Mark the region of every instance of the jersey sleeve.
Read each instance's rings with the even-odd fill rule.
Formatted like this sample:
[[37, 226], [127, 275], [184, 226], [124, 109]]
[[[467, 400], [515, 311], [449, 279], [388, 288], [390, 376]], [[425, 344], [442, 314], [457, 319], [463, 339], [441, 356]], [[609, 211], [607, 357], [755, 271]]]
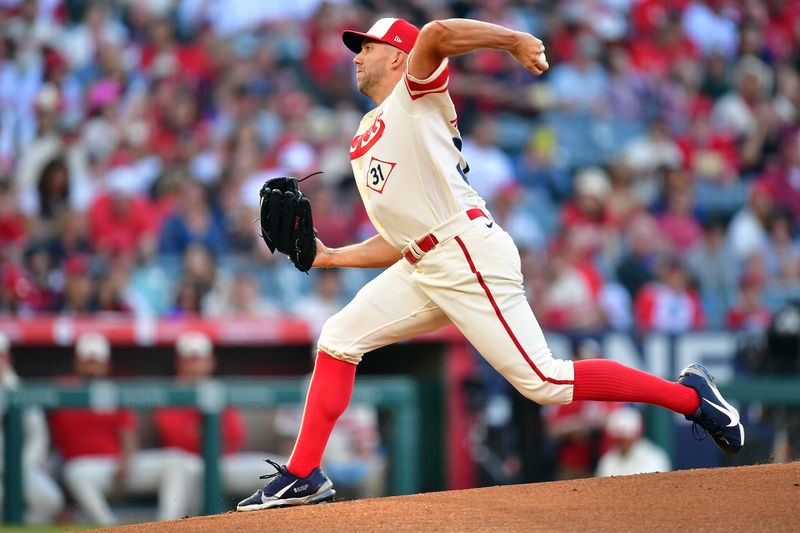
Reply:
[[397, 91], [398, 97], [404, 108], [410, 112], [424, 112], [433, 108], [452, 104], [448, 91], [449, 85], [449, 72], [448, 61], [446, 57], [432, 74], [424, 79], [419, 79], [410, 74], [407, 65], [403, 76], [403, 80], [398, 86]]

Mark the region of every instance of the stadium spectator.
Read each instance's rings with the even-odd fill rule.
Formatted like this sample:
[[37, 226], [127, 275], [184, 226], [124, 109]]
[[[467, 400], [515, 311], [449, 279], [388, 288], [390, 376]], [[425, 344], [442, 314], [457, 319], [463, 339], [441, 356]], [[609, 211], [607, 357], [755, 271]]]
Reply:
[[5, 261], [10, 260], [18, 256], [26, 237], [25, 219], [18, 209], [17, 200], [17, 195], [8, 180], [2, 180], [0, 183], [0, 258]]
[[680, 149], [670, 133], [665, 120], [661, 119], [651, 120], [645, 133], [631, 139], [622, 150], [623, 160], [635, 175], [634, 187], [638, 200], [645, 206], [651, 207], [656, 202], [660, 188], [660, 175], [665, 169], [680, 168], [683, 161]]
[[598, 305], [601, 312], [604, 326], [610, 330], [621, 331], [628, 331], [632, 329], [633, 325], [632, 298], [625, 288], [618, 281], [608, 281], [603, 286], [598, 296]]
[[202, 314], [204, 302], [212, 289], [217, 277], [217, 268], [216, 257], [202, 244], [197, 243], [187, 246], [182, 258], [182, 271], [175, 287], [172, 305], [169, 312], [170, 316], [198, 316]]
[[56, 233], [64, 215], [70, 208], [70, 181], [69, 170], [63, 158], [56, 158], [46, 163], [39, 174], [35, 190], [29, 189], [22, 196], [20, 200], [24, 210], [30, 217], [35, 218], [39, 221], [38, 229], [40, 233], [31, 236], [40, 239], [46, 239], [51, 237]]
[[625, 236], [625, 247], [626, 251], [617, 265], [616, 274], [619, 281], [627, 290], [633, 299], [643, 286], [654, 279], [657, 262], [666, 250], [666, 242], [655, 219], [646, 212], [633, 218], [628, 226]]
[[702, 229], [697, 219], [694, 215], [694, 193], [692, 180], [688, 173], [682, 170], [674, 169], [667, 171], [665, 176], [664, 195], [665, 210], [657, 218], [661, 233], [667, 240], [672, 250], [679, 255], [684, 255], [699, 242], [702, 234]]
[[44, 243], [54, 265], [62, 265], [67, 258], [73, 256], [90, 255], [92, 252], [89, 241], [87, 217], [83, 212], [72, 210], [65, 212], [58, 228], [57, 233]]
[[643, 473], [666, 472], [671, 470], [671, 462], [666, 453], [643, 436], [643, 428], [642, 417], [639, 411], [629, 407], [623, 406], [613, 412], [609, 415], [605, 425], [605, 432], [611, 443], [610, 449], [600, 458], [595, 475], [601, 477], [632, 475]]
[[547, 254], [542, 252], [538, 253], [531, 250], [520, 250], [521, 270], [526, 281], [525, 286], [526, 294], [528, 302], [537, 317], [542, 324], [542, 328], [547, 328], [544, 322], [548, 305], [546, 298], [547, 291], [554, 276], [554, 272], [549, 263]]
[[800, 75], [797, 70], [788, 65], [784, 64], [777, 67], [777, 81], [776, 79], [777, 93], [773, 101], [773, 105], [776, 113], [784, 125], [789, 125], [796, 124], [800, 118]]
[[182, 255], [183, 265], [183, 277], [198, 283], [207, 291], [213, 283], [217, 273], [217, 259], [208, 248], [201, 244], [193, 244], [186, 248]]
[[740, 159], [734, 137], [729, 132], [719, 129], [715, 129], [709, 121], [710, 101], [704, 100], [697, 104], [699, 108], [690, 119], [687, 133], [677, 137], [676, 141], [682, 153], [683, 163], [684, 168], [694, 177], [716, 183], [725, 184], [731, 184], [739, 178], [738, 173]]
[[710, 99], [712, 103], [717, 101], [720, 97], [729, 92], [731, 85], [729, 73], [729, 65], [726, 59], [718, 52], [711, 52], [705, 59], [700, 90], [701, 94]]
[[132, 314], [135, 310], [136, 302], [128, 293], [128, 288], [130, 276], [130, 260], [128, 256], [123, 255], [108, 259], [103, 272], [97, 281], [96, 292], [94, 298], [94, 310], [100, 314]]
[[13, 177], [15, 185], [19, 191], [35, 190], [41, 171], [46, 163], [56, 157], [65, 147], [62, 128], [58, 120], [58, 109], [61, 101], [58, 92], [52, 85], [43, 85], [36, 78], [34, 64], [24, 65], [17, 73], [16, 79], [11, 78], [16, 94], [9, 96], [6, 105], [19, 106], [16, 110], [9, 109], [9, 134], [17, 133], [17, 138], [9, 141], [15, 146], [11, 156], [19, 156]]
[[23, 269], [17, 264], [9, 262], [4, 262], [2, 266], [2, 283], [0, 286], [0, 309], [4, 313], [20, 317], [27, 317], [40, 310], [37, 305], [37, 295], [30, 281], [27, 277]]
[[314, 189], [309, 197], [313, 202], [313, 215], [315, 225], [318, 229], [319, 237], [326, 242], [331, 242], [334, 247], [346, 245], [349, 241], [353, 223], [351, 206], [346, 203], [342, 202], [342, 196], [333, 186], [322, 184]]
[[728, 7], [726, 2], [719, 0], [711, 0], [703, 2], [699, 1], [690, 2], [683, 13], [682, 24], [688, 38], [704, 53], [717, 52], [728, 58], [734, 57], [737, 51], [739, 37], [736, 22], [736, 13], [732, 8]]
[[[623, 230], [629, 227], [635, 217], [643, 211], [643, 206], [635, 194], [634, 185], [634, 176], [630, 168], [621, 160], [611, 161], [608, 168], [611, 188], [605, 203], [609, 219], [615, 221], [618, 229]], [[617, 262], [619, 257], [614, 257]]]
[[263, 295], [256, 276], [253, 272], [242, 270], [230, 276], [217, 276], [216, 285], [204, 300], [203, 305], [203, 314], [212, 317], [269, 317], [276, 318], [282, 315], [279, 302]]
[[596, 37], [589, 32], [584, 32], [575, 39], [574, 56], [571, 61], [554, 66], [549, 76], [549, 82], [556, 97], [556, 108], [570, 115], [581, 116], [594, 116], [604, 114], [605, 110], [604, 100], [608, 90], [609, 78], [608, 74], [599, 62], [602, 44]]
[[787, 287], [794, 286], [800, 282], [800, 244], [795, 237], [795, 227], [797, 219], [789, 211], [778, 209], [773, 212], [768, 223], [768, 237], [763, 247], [759, 252], [764, 259], [767, 275], [776, 285]]
[[175, 290], [173, 301], [167, 316], [174, 318], [197, 318], [202, 315], [203, 301], [207, 292], [204, 286], [197, 282], [185, 278], [180, 280]]
[[91, 205], [88, 212], [89, 220], [90, 242], [96, 252], [110, 255], [128, 253], [140, 254], [144, 257], [151, 257], [155, 248], [155, 229], [152, 214], [152, 204], [150, 199], [137, 194], [137, 174], [128, 164], [111, 168], [106, 177], [107, 192], [98, 196]]
[[733, 330], [755, 333], [763, 333], [769, 328], [772, 321], [773, 314], [764, 304], [764, 282], [762, 276], [755, 272], [746, 272], [739, 281], [740, 292], [738, 298], [727, 312], [725, 319], [725, 326]]
[[[64, 505], [64, 496], [49, 470], [48, 463], [48, 456], [50, 445], [50, 437], [44, 414], [40, 409], [31, 407], [24, 410], [22, 417], [23, 442], [22, 447], [23, 499], [26, 511], [24, 520], [28, 524], [45, 524], [53, 522]], [[0, 391], [9, 391], [19, 387], [20, 380], [12, 365], [11, 342], [5, 333], [0, 332]], [[4, 480], [4, 453], [0, 453], [0, 482]], [[3, 438], [3, 434], [0, 430], [0, 452], [8, 445]], [[0, 503], [2, 503], [4, 485], [0, 484]]]
[[487, 204], [492, 205], [495, 197], [502, 188], [514, 181], [513, 165], [510, 157], [497, 146], [497, 122], [492, 118], [486, 117], [479, 119], [473, 127], [471, 134], [464, 138], [462, 152], [468, 166], [467, 179], [471, 178], [470, 183]]
[[729, 132], [740, 141], [756, 133], [759, 128], [768, 124], [759, 124], [769, 110], [769, 103], [767, 99], [773, 83], [772, 74], [768, 66], [759, 59], [752, 56], [744, 56], [736, 66], [733, 90], [716, 101], [711, 117], [712, 122], [719, 130]]
[[773, 52], [768, 48], [764, 33], [766, 13], [760, 16], [745, 17], [741, 22], [738, 29], [739, 39], [738, 55], [741, 57], [751, 55], [762, 60], [767, 64], [772, 65], [775, 59]]
[[328, 84], [339, 74], [349, 66], [351, 58], [338, 44], [341, 32], [349, 27], [348, 11], [337, 8], [332, 2], [322, 2], [317, 10], [309, 19], [305, 27], [309, 49], [305, 60], [305, 64], [311, 76], [320, 84]]
[[637, 327], [642, 331], [654, 331], [668, 333], [678, 333], [701, 328], [705, 322], [704, 313], [697, 293], [691, 285], [688, 273], [684, 263], [680, 258], [673, 256], [667, 258], [659, 268], [657, 281], [649, 283], [641, 288], [635, 297], [634, 306], [634, 314]]
[[632, 61], [636, 68], [643, 73], [652, 85], [653, 90], [658, 91], [659, 87], [654, 85], [666, 82], [679, 64], [674, 58], [679, 57], [683, 61], [692, 59], [698, 54], [697, 47], [680, 28], [681, 21], [675, 12], [661, 6], [657, 7], [653, 6], [653, 12], [659, 12], [648, 22], [649, 30], [637, 33], [631, 40], [631, 53]]
[[544, 327], [562, 331], [591, 332], [598, 331], [604, 323], [604, 317], [599, 303], [599, 299], [603, 286], [603, 279], [596, 267], [589, 259], [594, 242], [589, 234], [578, 229], [566, 234], [562, 242], [551, 247], [548, 264], [551, 277], [544, 291], [544, 302], [541, 310], [543, 314], [538, 317], [542, 322]]
[[189, 245], [194, 243], [203, 245], [213, 254], [218, 256], [226, 251], [227, 244], [223, 228], [217, 215], [210, 204], [206, 192], [200, 183], [190, 179], [185, 179], [181, 184], [176, 211], [166, 217], [161, 226], [159, 246], [159, 253], [183, 255]]
[[607, 173], [603, 170], [598, 168], [586, 168], [578, 171], [574, 178], [574, 199], [565, 204], [562, 211], [562, 220], [561, 224], [565, 231], [572, 231], [583, 235], [590, 253], [602, 252], [612, 245], [613, 231], [617, 222], [611, 219], [606, 201], [611, 191], [611, 187]]
[[800, 127], [782, 129], [778, 136], [778, 154], [775, 162], [761, 178], [770, 183], [777, 204], [788, 210], [796, 220], [800, 219]]
[[101, 3], [91, 3], [86, 6], [86, 11], [83, 15], [83, 20], [62, 34], [59, 44], [59, 48], [66, 51], [71, 67], [75, 70], [80, 71], [89, 67], [101, 47], [111, 47], [118, 48], [124, 43], [127, 36], [125, 28], [120, 21], [114, 18], [111, 6]]
[[630, 52], [624, 46], [613, 46], [608, 50], [609, 72], [608, 97], [609, 114], [615, 118], [615, 122], [622, 121], [625, 126], [633, 129], [644, 120], [649, 96], [649, 90], [646, 79], [642, 72], [635, 68], [632, 63]]
[[702, 295], [715, 298], [727, 307], [732, 303], [736, 291], [740, 268], [731, 258], [731, 253], [728, 245], [725, 240], [726, 228], [724, 220], [718, 216], [709, 216], [704, 223], [702, 239], [689, 251], [686, 260], [687, 267], [692, 276], [698, 283]]
[[547, 199], [555, 203], [560, 203], [571, 194], [571, 178], [561, 157], [561, 150], [558, 144], [558, 137], [552, 127], [540, 126], [531, 135], [516, 162], [515, 170], [517, 181], [527, 188], [532, 189], [537, 193], [541, 190]]
[[94, 303], [94, 297], [96, 288], [95, 281], [92, 276], [90, 256], [75, 255], [65, 259], [63, 268], [64, 280], [64, 287], [62, 297], [55, 308], [59, 312], [65, 314], [85, 314], [96, 310]]
[[768, 239], [767, 228], [774, 205], [774, 189], [770, 182], [765, 180], [757, 180], [752, 185], [749, 192], [747, 205], [738, 210], [732, 219], [728, 227], [727, 241], [733, 254], [733, 259], [739, 262], [743, 262], [750, 256], [767, 246]]
[[[64, 460], [63, 475], [65, 485], [81, 511], [91, 523], [106, 525], [114, 524], [117, 520], [106, 498], [121, 492], [125, 494], [158, 494], [158, 520], [175, 519], [186, 516], [190, 503], [189, 499], [195, 488], [190, 457], [180, 452], [153, 449], [139, 450], [135, 416], [130, 410], [112, 408], [107, 409], [77, 408], [62, 408], [51, 411], [49, 417], [54, 446]], [[108, 340], [100, 333], [84, 333], [76, 340], [74, 364], [76, 383], [86, 385], [99, 384], [108, 378], [111, 370], [110, 347]]]
[[[226, 495], [241, 496], [250, 493], [260, 487], [260, 480], [252, 474], [263, 468], [265, 456], [276, 457], [272, 453], [243, 451], [247, 438], [244, 416], [234, 407], [226, 407], [221, 416], [221, 432], [222, 454], [220, 462], [220, 474], [223, 489]], [[196, 488], [202, 475], [202, 414], [196, 407], [162, 407], [155, 410], [154, 417], [158, 441], [163, 448], [186, 452], [195, 477], [193, 483]], [[178, 386], [189, 387], [201, 386], [212, 378], [216, 363], [212, 342], [208, 336], [198, 331], [185, 331], [178, 336], [175, 345], [175, 378]], [[196, 490], [192, 490], [194, 499], [201, 493]], [[201, 502], [194, 500], [193, 505], [198, 508]]]
[[341, 309], [346, 302], [343, 291], [344, 287], [340, 271], [336, 269], [323, 269], [316, 272], [316, 283], [312, 294], [296, 302], [294, 306], [293, 311], [296, 315], [305, 319], [309, 324], [312, 337], [319, 334], [325, 321]]
[[512, 237], [519, 248], [541, 251], [545, 248], [545, 238], [544, 233], [537, 220], [526, 205], [526, 192], [517, 182], [510, 182], [502, 187], [496, 194], [492, 208], [493, 217]]

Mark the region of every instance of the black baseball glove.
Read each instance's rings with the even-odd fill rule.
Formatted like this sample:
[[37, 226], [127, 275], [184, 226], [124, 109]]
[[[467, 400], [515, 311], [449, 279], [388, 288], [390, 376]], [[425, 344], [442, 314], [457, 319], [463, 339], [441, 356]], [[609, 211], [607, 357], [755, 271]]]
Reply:
[[297, 269], [304, 273], [310, 270], [316, 255], [316, 232], [313, 226], [311, 204], [307, 197], [300, 191], [297, 178], [292, 177], [277, 177], [267, 181], [260, 190], [260, 207], [261, 235], [272, 253], [278, 251], [287, 255]]

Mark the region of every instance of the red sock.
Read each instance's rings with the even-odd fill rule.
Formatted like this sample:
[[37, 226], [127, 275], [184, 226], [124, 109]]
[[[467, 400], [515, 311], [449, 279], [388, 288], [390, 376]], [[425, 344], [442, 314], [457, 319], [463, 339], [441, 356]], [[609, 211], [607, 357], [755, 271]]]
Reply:
[[699, 406], [700, 401], [698, 395], [694, 389], [623, 365], [611, 360], [595, 359], [574, 362], [574, 383], [573, 400], [592, 400], [647, 403], [657, 405], [685, 415], [693, 414]]
[[354, 385], [356, 365], [336, 359], [321, 350], [317, 356], [304, 410], [300, 431], [286, 469], [298, 477], [307, 477], [315, 468], [320, 466], [323, 453], [335, 424], [349, 403]]

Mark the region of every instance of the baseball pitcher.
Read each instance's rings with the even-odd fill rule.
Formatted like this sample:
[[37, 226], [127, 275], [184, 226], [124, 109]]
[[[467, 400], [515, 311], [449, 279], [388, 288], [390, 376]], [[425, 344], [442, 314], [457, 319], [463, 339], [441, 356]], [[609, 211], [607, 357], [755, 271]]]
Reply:
[[318, 467], [331, 431], [350, 400], [357, 365], [365, 353], [454, 323], [472, 344], [521, 394], [540, 404], [563, 404], [578, 400], [642, 402], [658, 405], [682, 414], [708, 432], [724, 452], [737, 453], [745, 442], [737, 411], [723, 399], [706, 369], [696, 363], [685, 368], [675, 383], [607, 360], [570, 361], [554, 358], [524, 294], [519, 255], [512, 238], [493, 220], [482, 199], [471, 186], [469, 168], [460, 151], [462, 143], [453, 102], [448, 92], [448, 58], [483, 48], [505, 50], [534, 75], [542, 75], [549, 67], [541, 40], [529, 34], [478, 21], [459, 19], [439, 20], [426, 24], [421, 31], [403, 19], [381, 18], [366, 32], [344, 31], [343, 42], [354, 54], [358, 90], [375, 102], [376, 107], [365, 115], [351, 143], [349, 154], [355, 179], [365, 208], [379, 234], [358, 244], [332, 249], [315, 238], [310, 205], [293, 178], [270, 180], [261, 191], [262, 231], [269, 248], [287, 254], [302, 272], [314, 267], [389, 267], [360, 290], [351, 303], [325, 323], [318, 342], [318, 353], [297, 441], [287, 465], [274, 464], [276, 472], [263, 477], [269, 480], [266, 486], [238, 504], [239, 512], [329, 501], [335, 493], [331, 482]]

